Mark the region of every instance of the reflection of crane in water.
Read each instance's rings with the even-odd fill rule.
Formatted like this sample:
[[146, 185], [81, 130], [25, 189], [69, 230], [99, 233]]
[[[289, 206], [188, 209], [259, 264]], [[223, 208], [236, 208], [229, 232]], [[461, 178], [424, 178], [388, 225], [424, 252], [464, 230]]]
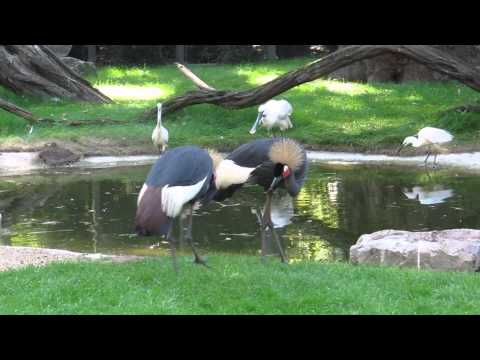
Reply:
[[405, 196], [412, 200], [416, 199], [423, 205], [430, 205], [434, 204], [443, 203], [447, 199], [454, 195], [454, 191], [451, 189], [446, 189], [441, 185], [434, 185], [432, 190], [419, 186], [414, 186], [411, 192], [408, 191], [408, 189], [404, 189], [403, 192]]
[[294, 215], [294, 210], [293, 199], [288, 193], [279, 191], [274, 193], [272, 197], [271, 208], [271, 219], [275, 228], [282, 228], [292, 223], [291, 219]]

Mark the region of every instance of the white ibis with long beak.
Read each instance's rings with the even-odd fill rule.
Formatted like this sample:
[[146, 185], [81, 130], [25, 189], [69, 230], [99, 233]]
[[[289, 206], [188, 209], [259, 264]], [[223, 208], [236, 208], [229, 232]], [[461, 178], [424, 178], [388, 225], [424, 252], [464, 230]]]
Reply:
[[251, 135], [255, 134], [258, 124], [265, 128], [269, 131], [273, 128], [278, 127], [280, 131], [284, 131], [288, 129], [293, 127], [290, 117], [293, 111], [291, 104], [285, 100], [272, 100], [274, 99], [268, 101], [264, 104], [260, 106], [258, 110], [258, 114], [257, 118], [250, 131]]
[[261, 185], [266, 190], [266, 201], [262, 218], [260, 218], [262, 239], [262, 257], [265, 257], [264, 248], [265, 240], [263, 230], [269, 227], [279, 248], [282, 263], [287, 260], [271, 218], [271, 202], [273, 192], [278, 188], [285, 188], [292, 198], [297, 196], [305, 180], [308, 168], [306, 152], [302, 146], [292, 139], [284, 138], [272, 138], [255, 140], [237, 148], [218, 165], [215, 178], [216, 189], [212, 189], [207, 197], [217, 201], [222, 201], [232, 196], [234, 192], [247, 183]]
[[454, 138], [452, 134], [445, 130], [431, 127], [426, 127], [421, 129], [416, 136], [412, 136], [406, 137], [397, 152], [397, 156], [403, 148], [409, 145], [411, 145], [416, 148], [424, 146], [428, 146], [427, 155], [424, 161], [426, 167], [429, 156], [435, 150], [434, 159], [434, 168], [435, 166], [438, 153], [441, 149], [441, 145], [451, 142]]
[[165, 152], [156, 162], [151, 169], [139, 194], [137, 204], [137, 211], [135, 221], [135, 229], [138, 235], [145, 236], [164, 235], [170, 243], [174, 268], [177, 272], [175, 252], [175, 240], [172, 234], [172, 224], [175, 218], [179, 216], [185, 206], [189, 211], [189, 230], [187, 234], [187, 239], [195, 257], [195, 262], [206, 266], [205, 262], [198, 254], [193, 244], [191, 233], [192, 216], [194, 204], [200, 201], [214, 183], [214, 167], [212, 159], [207, 151], [194, 146], [182, 146]]
[[168, 131], [162, 124], [162, 104], [158, 102], [157, 107], [157, 123], [155, 128], [152, 134], [152, 140], [153, 144], [157, 147], [162, 154], [166, 149], [168, 145], [169, 135]]

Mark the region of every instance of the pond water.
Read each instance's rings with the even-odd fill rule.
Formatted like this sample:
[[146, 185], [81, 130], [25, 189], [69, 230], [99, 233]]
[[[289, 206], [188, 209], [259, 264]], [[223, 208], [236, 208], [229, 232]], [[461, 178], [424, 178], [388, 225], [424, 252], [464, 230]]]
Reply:
[[[307, 181], [298, 197], [292, 200], [287, 194], [281, 194], [275, 198], [273, 218], [290, 259], [303, 259], [337, 261], [347, 260], [350, 246], [363, 234], [385, 229], [423, 231], [456, 228], [479, 228], [480, 222], [480, 176], [449, 170], [429, 172], [417, 167], [389, 167], [374, 165], [328, 165], [312, 164]], [[138, 237], [133, 232], [137, 195], [151, 166], [98, 170], [66, 171], [0, 179], [0, 212], [3, 216], [0, 231], [0, 245], [29, 246], [115, 254], [158, 255], [167, 253], [168, 245], [163, 239]], [[201, 254], [260, 254], [259, 228], [254, 210], [263, 205], [264, 195], [260, 187], [250, 186], [236, 193], [233, 198], [221, 204], [213, 203], [196, 211], [193, 226], [193, 235]], [[183, 244], [180, 252], [190, 254], [189, 248]], [[274, 243], [269, 243], [269, 250], [273, 253], [275, 249]], [[177, 220], [175, 227], [178, 239], [179, 227]]]

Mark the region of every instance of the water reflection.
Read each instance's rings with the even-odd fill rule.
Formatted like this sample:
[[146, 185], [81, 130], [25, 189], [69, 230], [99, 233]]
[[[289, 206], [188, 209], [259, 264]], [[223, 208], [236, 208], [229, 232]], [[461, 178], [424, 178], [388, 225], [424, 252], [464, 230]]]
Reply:
[[[439, 171], [431, 176], [415, 169], [408, 170], [391, 167], [365, 166], [348, 167], [337, 165], [323, 166], [312, 164], [307, 181], [298, 197], [293, 199], [286, 193], [276, 193], [272, 202], [272, 219], [283, 240], [288, 257], [293, 260], [306, 258], [318, 261], [347, 259], [349, 248], [363, 234], [385, 229], [397, 229], [419, 231], [466, 227], [477, 228], [480, 223], [480, 178], [472, 175]], [[76, 251], [149, 255], [164, 254], [169, 247], [158, 238], [143, 238], [135, 236], [133, 223], [138, 192], [150, 168], [142, 167], [101, 170], [81, 174], [75, 173], [52, 176], [23, 176], [0, 181], [0, 212], [3, 216], [0, 234], [0, 244], [57, 248]], [[195, 211], [193, 222], [194, 239], [202, 254], [218, 253], [259, 255], [260, 249], [260, 237], [257, 216], [252, 211], [264, 206], [265, 195], [259, 187], [250, 186], [236, 193], [234, 197], [220, 204], [214, 203]], [[269, 252], [277, 253], [275, 242], [269, 238]], [[161, 246], [150, 250], [151, 245], [160, 242]], [[178, 236], [180, 226], [176, 223], [175, 228]], [[184, 253], [191, 254], [187, 245]]]
[[282, 228], [292, 223], [291, 219], [293, 218], [294, 214], [294, 208], [293, 199], [287, 192], [282, 189], [277, 190], [272, 197], [271, 208], [271, 218], [275, 228]]
[[451, 189], [447, 189], [442, 185], [435, 185], [431, 188], [427, 188], [420, 186], [414, 186], [410, 192], [407, 188], [403, 190], [404, 195], [409, 199], [413, 200], [417, 200], [420, 204], [425, 205], [430, 205], [442, 203], [447, 199], [452, 197], [454, 195], [454, 191]]

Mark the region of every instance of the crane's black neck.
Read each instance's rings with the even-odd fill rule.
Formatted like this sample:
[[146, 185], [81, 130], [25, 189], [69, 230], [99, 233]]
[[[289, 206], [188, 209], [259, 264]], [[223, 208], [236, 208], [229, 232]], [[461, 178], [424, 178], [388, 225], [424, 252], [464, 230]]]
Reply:
[[288, 193], [293, 197], [297, 196], [300, 191], [300, 186], [295, 176], [295, 172], [292, 172], [291, 175], [284, 179], [285, 185], [285, 187]]

